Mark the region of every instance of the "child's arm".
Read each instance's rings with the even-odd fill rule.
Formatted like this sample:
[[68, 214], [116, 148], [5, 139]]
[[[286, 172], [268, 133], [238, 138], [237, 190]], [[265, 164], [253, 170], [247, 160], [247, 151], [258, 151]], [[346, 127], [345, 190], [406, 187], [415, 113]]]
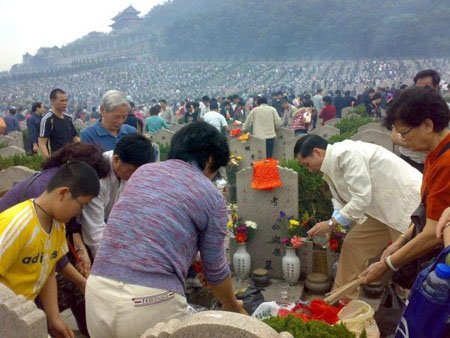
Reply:
[[49, 277], [45, 283], [39, 294], [39, 297], [42, 303], [45, 314], [46, 313], [49, 330], [53, 337], [74, 338], [74, 333], [60, 317], [58, 304], [57, 297], [57, 284], [55, 274], [55, 269], [53, 269]]

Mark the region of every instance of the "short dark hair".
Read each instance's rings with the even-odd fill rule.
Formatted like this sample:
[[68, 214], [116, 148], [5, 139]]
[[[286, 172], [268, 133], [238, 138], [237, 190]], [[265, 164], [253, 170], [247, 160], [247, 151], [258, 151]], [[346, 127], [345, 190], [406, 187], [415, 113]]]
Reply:
[[117, 143], [114, 149], [113, 154], [118, 156], [121, 162], [132, 165], [138, 167], [148, 163], [154, 162], [154, 150], [151, 141], [144, 136], [138, 133], [131, 133], [123, 136], [121, 140]]
[[441, 78], [439, 74], [436, 70], [430, 69], [426, 69], [428, 70], [423, 70], [417, 73], [414, 78], [414, 83], [416, 84], [418, 80], [427, 77], [431, 77], [432, 79], [433, 86], [438, 86], [441, 80]]
[[73, 198], [76, 198], [82, 196], [91, 196], [95, 197], [99, 195], [100, 186], [99, 179], [95, 170], [91, 166], [84, 162], [80, 161], [71, 161], [59, 167], [54, 176], [50, 180], [45, 191], [51, 192], [57, 188], [66, 187], [70, 190]]
[[11, 108], [10, 107], [9, 112], [11, 115], [15, 115], [17, 112], [16, 108]]
[[36, 112], [36, 110], [42, 106], [42, 102], [34, 102], [32, 105], [32, 109], [31, 107], [32, 112]]
[[336, 90], [335, 93], [337, 95], [341, 95], [341, 91], [340, 90]]
[[212, 111], [216, 109], [218, 109], [218, 103], [215, 101], [211, 101], [210, 104], [210, 110]]
[[206, 95], [202, 97], [202, 101], [205, 102], [209, 102], [210, 100], [209, 96]]
[[268, 102], [266, 97], [258, 97], [257, 101], [258, 105], [265, 104], [269, 103]]
[[328, 145], [327, 140], [319, 135], [310, 134], [300, 138], [296, 143], [294, 149], [294, 157], [297, 157], [298, 154], [301, 154], [302, 158], [307, 158], [305, 157], [311, 156], [314, 148], [326, 149]]
[[428, 87], [410, 87], [399, 93], [388, 110], [387, 115], [384, 120], [384, 125], [390, 129], [396, 121], [401, 121], [412, 127], [418, 127], [425, 119], [429, 119], [433, 121], [435, 132], [440, 132], [448, 126], [450, 119], [450, 112], [447, 104], [443, 97], [435, 89]]
[[73, 161], [82, 161], [90, 165], [96, 171], [99, 178], [101, 179], [109, 175], [111, 168], [110, 163], [103, 155], [101, 147], [95, 144], [80, 142], [67, 144], [63, 147], [52, 154], [42, 165], [43, 170], [62, 166], [66, 163]]
[[351, 92], [348, 90], [346, 91], [345, 91], [344, 95], [346, 96], [350, 96]]
[[154, 116], [159, 114], [161, 110], [161, 107], [159, 105], [155, 105], [150, 108], [150, 115]]
[[317, 93], [321, 93], [323, 90], [323, 88], [318, 88], [317, 91]]
[[50, 93], [50, 100], [54, 100], [56, 99], [58, 94], [65, 94], [67, 93], [63, 90], [59, 88], [57, 88], [53, 89]]
[[167, 101], [164, 99], [160, 99], [159, 102], [162, 103], [167, 104]]
[[329, 95], [325, 96], [324, 96], [322, 100], [323, 100], [324, 103], [328, 104], [332, 104], [332, 100], [331, 96], [327, 96]]
[[214, 160], [210, 170], [216, 171], [221, 167], [226, 166], [229, 160], [230, 153], [226, 138], [213, 126], [203, 121], [199, 121], [188, 125], [179, 130], [172, 138], [170, 150], [168, 155], [168, 159], [178, 159], [189, 163], [194, 160], [203, 171], [210, 157]]
[[279, 104], [290, 103], [289, 100], [285, 99], [283, 99], [279, 102], [281, 103]]

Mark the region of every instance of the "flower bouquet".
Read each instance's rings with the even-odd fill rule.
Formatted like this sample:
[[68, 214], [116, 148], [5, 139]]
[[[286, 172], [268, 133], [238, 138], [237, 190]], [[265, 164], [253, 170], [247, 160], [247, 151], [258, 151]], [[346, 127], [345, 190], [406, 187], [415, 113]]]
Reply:
[[342, 248], [343, 242], [347, 232], [345, 228], [344, 229], [341, 225], [337, 225], [333, 230], [330, 235], [330, 237], [328, 243], [328, 248], [332, 251], [336, 252], [340, 252]]
[[257, 228], [257, 224], [251, 220], [244, 221], [240, 218], [237, 212], [237, 205], [231, 205], [231, 212], [230, 219], [227, 225], [227, 229], [232, 233], [237, 243], [246, 243], [253, 237], [254, 233]]

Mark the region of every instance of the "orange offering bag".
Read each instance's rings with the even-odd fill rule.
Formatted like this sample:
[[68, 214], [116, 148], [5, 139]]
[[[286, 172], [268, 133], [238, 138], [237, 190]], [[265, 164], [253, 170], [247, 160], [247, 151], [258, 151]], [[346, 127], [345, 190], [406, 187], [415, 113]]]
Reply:
[[278, 167], [278, 161], [274, 159], [270, 158], [269, 159], [253, 162], [254, 167], [251, 188], [259, 190], [271, 190], [278, 187], [282, 186], [282, 182], [279, 174]]

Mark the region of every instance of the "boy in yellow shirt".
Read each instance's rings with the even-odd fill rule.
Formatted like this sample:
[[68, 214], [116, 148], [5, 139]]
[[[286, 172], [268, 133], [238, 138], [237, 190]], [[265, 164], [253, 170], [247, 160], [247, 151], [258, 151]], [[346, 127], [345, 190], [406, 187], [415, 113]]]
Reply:
[[60, 317], [57, 299], [57, 285], [55, 275], [55, 264], [67, 251], [64, 223], [81, 212], [82, 208], [99, 194], [99, 181], [96, 171], [86, 163], [79, 161], [73, 161], [61, 166], [49, 182], [46, 190], [37, 198], [20, 203], [0, 213], [0, 282], [16, 293], [22, 295], [31, 300], [39, 296], [46, 314], [49, 330], [53, 337], [74, 337], [73, 333]]

